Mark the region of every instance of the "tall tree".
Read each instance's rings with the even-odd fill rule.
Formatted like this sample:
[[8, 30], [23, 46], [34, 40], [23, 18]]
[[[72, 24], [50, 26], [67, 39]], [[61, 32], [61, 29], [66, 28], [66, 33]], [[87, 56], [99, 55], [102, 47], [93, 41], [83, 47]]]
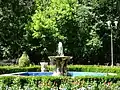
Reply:
[[[48, 4], [44, 4], [40, 2], [38, 1], [40, 0], [36, 0], [36, 4], [37, 8], [35, 12], [37, 12], [30, 18], [32, 18], [32, 22], [29, 22], [27, 26], [26, 25], [26, 29], [30, 29], [33, 33], [33, 38], [37, 38], [39, 39], [39, 43], [42, 44], [41, 47], [42, 48], [47, 48], [49, 52], [55, 53], [56, 48], [55, 48], [58, 41], [62, 41], [64, 45], [65, 54], [74, 56], [74, 62], [82, 62], [82, 59], [85, 63], [86, 61], [83, 60], [83, 56], [85, 59], [85, 55], [87, 55], [89, 50], [92, 51], [96, 51], [101, 45], [99, 38], [96, 33], [92, 33], [95, 32], [95, 28], [94, 28], [91, 26], [95, 24], [93, 23], [92, 25], [92, 18], [93, 16], [91, 10], [93, 9], [89, 6], [87, 6], [79, 4], [77, 0], [57, 0], [59, 1], [54, 0], [50, 0], [46, 2]], [[94, 48], [96, 50], [90, 50], [90, 48]]]
[[33, 0], [11, 0], [13, 1], [9, 0], [0, 0], [0, 57], [3, 58], [7, 58], [5, 59], [12, 58], [17, 58], [20, 54], [23, 49], [23, 48], [25, 45], [24, 39], [23, 35], [24, 35], [26, 31], [24, 29], [25, 24], [26, 24], [29, 19], [29, 15], [30, 15], [34, 12], [33, 9], [34, 9]]

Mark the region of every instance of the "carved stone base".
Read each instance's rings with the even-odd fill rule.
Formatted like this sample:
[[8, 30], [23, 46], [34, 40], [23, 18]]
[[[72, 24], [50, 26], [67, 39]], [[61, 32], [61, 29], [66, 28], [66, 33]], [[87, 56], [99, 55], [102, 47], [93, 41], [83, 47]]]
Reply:
[[46, 72], [47, 70], [47, 68], [48, 62], [40, 62], [41, 66], [41, 72]]
[[64, 76], [67, 75], [67, 65], [68, 61], [73, 57], [70, 56], [49, 56], [49, 59], [55, 62], [56, 65], [55, 70], [53, 73], [53, 76], [62, 76], [60, 75]]

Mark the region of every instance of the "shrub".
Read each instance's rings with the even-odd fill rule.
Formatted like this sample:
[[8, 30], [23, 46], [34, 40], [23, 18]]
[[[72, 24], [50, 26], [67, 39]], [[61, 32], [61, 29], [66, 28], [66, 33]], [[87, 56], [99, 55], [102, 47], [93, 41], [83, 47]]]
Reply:
[[[85, 90], [119, 90], [120, 82], [119, 83], [120, 79], [120, 76], [110, 77], [112, 76], [102, 77], [78, 77], [74, 78], [70, 77], [61, 77], [45, 76], [40, 76], [42, 77], [37, 76], [35, 77], [27, 76], [21, 77], [23, 76], [18, 77], [20, 76], [2, 76], [4, 77], [0, 77], [0, 88], [5, 88], [0, 90], [10, 90], [8, 89], [4, 89], [7, 87], [7, 88], [10, 87], [8, 88], [13, 88], [15, 89], [10, 89], [11, 90], [52, 90], [50, 89], [54, 90], [58, 90], [60, 89], [65, 90], [63, 89], [68, 90], [83, 90], [82, 88], [86, 88]], [[87, 89], [90, 88], [92, 89]]]
[[68, 71], [73, 71], [86, 72], [99, 72], [112, 73], [116, 73], [120, 74], [120, 68], [117, 66], [112, 67], [110, 66], [104, 66], [90, 65], [68, 65]]
[[40, 72], [41, 71], [41, 67], [36, 65], [36, 66], [23, 67], [13, 66], [0, 66], [0, 74], [6, 74], [10, 73], [23, 72]]
[[29, 56], [28, 56], [26, 52], [23, 52], [22, 56], [19, 58], [19, 66], [22, 67], [29, 66], [30, 64]]
[[[108, 67], [104, 66], [99, 66], [89, 65], [85, 66], [87, 65], [68, 65], [68, 71], [72, 71], [87, 72], [94, 72], [109, 73], [115, 73], [120, 74], [120, 68], [118, 67], [114, 67], [106, 66]], [[40, 72], [41, 70], [41, 69], [40, 65], [33, 65], [31, 66], [25, 67], [11, 66], [0, 66], [0, 74], [5, 74], [19, 72]], [[48, 68], [47, 66], [48, 70], [53, 72], [55, 67], [56, 66], [48, 66]]]

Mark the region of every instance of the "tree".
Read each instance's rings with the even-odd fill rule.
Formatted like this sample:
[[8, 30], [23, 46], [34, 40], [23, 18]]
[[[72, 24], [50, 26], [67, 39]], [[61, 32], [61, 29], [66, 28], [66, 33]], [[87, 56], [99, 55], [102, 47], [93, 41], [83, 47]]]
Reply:
[[[71, 1], [67, 0], [61, 0], [63, 1], [59, 0], [57, 1], [53, 0], [49, 1], [49, 0], [44, 4], [44, 3], [39, 2], [39, 0], [36, 0], [36, 4], [37, 8], [35, 12], [36, 12], [32, 17], [32, 23], [28, 23], [28, 26], [27, 24], [26, 28], [31, 30], [33, 33], [33, 38], [39, 38], [40, 43], [43, 44], [40, 46], [47, 47], [51, 46], [47, 49], [50, 49], [49, 51], [53, 52], [54, 51], [55, 53], [55, 49], [57, 41], [62, 40], [66, 39], [65, 38], [64, 35], [62, 35], [57, 24], [61, 19], [68, 18], [68, 19], [71, 18], [72, 12], [72, 8], [70, 6], [70, 2], [71, 4], [75, 2], [76, 0]], [[45, 0], [41, 1], [44, 2], [44, 1]], [[53, 46], [53, 48], [51, 47], [52, 46]], [[65, 23], [64, 21], [63, 23]], [[52, 48], [51, 50], [50, 48]]]
[[[86, 52], [90, 49], [86, 48], [86, 44], [88, 46], [96, 47], [97, 45], [99, 49], [100, 45], [99, 36], [93, 35], [90, 32], [93, 30], [92, 25], [93, 25], [91, 21], [92, 16], [93, 16], [91, 11], [89, 10], [93, 9], [89, 6], [82, 5], [77, 2], [77, 0], [57, 0], [59, 1], [54, 0], [48, 1], [44, 4], [40, 2], [38, 1], [40, 0], [36, 0], [36, 4], [37, 8], [35, 12], [37, 12], [30, 18], [32, 18], [32, 22], [29, 22], [27, 26], [26, 25], [26, 29], [31, 30], [33, 38], [38, 38], [41, 45], [42, 43], [41, 48], [47, 48], [49, 52], [51, 52], [55, 53], [56, 47], [55, 49], [57, 41], [62, 41], [64, 44], [65, 51], [67, 55], [72, 55], [76, 61], [77, 62], [79, 62], [78, 58], [82, 58], [83, 60], [83, 56], [85, 59], [85, 55], [89, 53], [85, 53], [86, 50]], [[96, 40], [96, 42], [91, 43], [89, 43], [93, 41]], [[44, 0], [43, 1], [44, 3]], [[96, 51], [96, 48], [95, 49]]]
[[28, 16], [35, 12], [32, 10], [34, 10], [33, 0], [11, 0], [13, 1], [9, 0], [4, 0], [0, 1], [0, 25], [1, 23], [0, 28], [0, 37], [1, 35], [0, 42], [0, 55], [1, 59], [18, 58], [22, 53], [23, 49], [26, 50], [23, 47], [27, 46], [25, 45], [25, 41], [24, 36], [26, 32], [24, 29], [25, 24], [30, 20]]

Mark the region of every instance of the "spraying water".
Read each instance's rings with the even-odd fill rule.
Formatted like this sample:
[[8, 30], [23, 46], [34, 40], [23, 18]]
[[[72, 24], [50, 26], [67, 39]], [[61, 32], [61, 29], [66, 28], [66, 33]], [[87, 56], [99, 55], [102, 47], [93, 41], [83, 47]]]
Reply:
[[60, 56], [64, 56], [63, 49], [63, 47], [62, 42], [59, 42], [58, 45], [58, 55]]

